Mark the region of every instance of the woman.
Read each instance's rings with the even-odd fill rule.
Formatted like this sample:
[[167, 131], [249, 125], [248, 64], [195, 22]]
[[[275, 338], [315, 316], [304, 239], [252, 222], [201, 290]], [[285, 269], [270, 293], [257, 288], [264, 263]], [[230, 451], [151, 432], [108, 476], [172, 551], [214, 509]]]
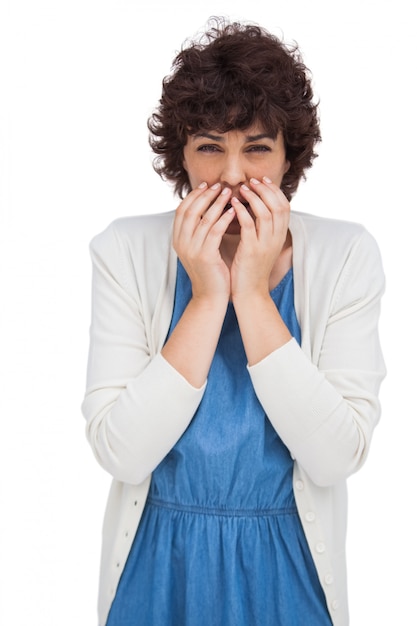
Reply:
[[157, 170], [183, 199], [175, 212], [119, 219], [93, 240], [93, 306], [87, 390], [83, 406], [88, 437], [98, 461], [114, 477], [105, 518], [99, 608], [101, 626], [167, 625], [346, 625], [348, 621], [345, 562], [346, 478], [363, 465], [380, 412], [377, 394], [385, 371], [376, 329], [384, 280], [377, 244], [362, 226], [290, 211], [290, 199], [313, 160], [320, 133], [308, 72], [298, 53], [258, 26], [215, 23], [200, 41], [190, 42], [175, 58], [172, 74], [164, 80], [161, 101], [149, 123]]

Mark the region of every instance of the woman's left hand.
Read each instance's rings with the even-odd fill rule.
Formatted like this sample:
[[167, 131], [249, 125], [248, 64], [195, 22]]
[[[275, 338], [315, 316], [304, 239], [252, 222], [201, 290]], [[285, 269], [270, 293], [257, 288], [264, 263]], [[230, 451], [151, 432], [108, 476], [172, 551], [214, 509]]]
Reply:
[[232, 199], [232, 204], [235, 210], [241, 228], [240, 235], [240, 241], [231, 268], [231, 292], [232, 298], [250, 296], [259, 293], [265, 295], [269, 293], [269, 285], [271, 273], [286, 241], [289, 226], [290, 206], [289, 202], [279, 187], [264, 176], [262, 182], [251, 178], [249, 189], [245, 184], [241, 188], [241, 195], [249, 204], [249, 210], [236, 198]]

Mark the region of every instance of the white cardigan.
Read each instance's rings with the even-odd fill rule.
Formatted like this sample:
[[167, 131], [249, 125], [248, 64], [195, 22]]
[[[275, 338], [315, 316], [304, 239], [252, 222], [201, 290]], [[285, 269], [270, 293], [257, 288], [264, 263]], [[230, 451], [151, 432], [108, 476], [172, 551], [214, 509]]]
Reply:
[[[292, 212], [290, 225], [293, 241], [293, 263], [296, 313], [301, 327], [302, 343], [301, 349], [294, 339], [249, 369], [255, 391], [270, 420], [294, 458], [294, 492], [299, 513], [325, 595], [333, 624], [339, 626], [348, 625], [345, 549], [347, 503], [345, 479], [362, 465], [368, 453], [372, 433], [381, 413], [377, 397], [385, 369], [380, 349], [377, 328], [384, 277], [377, 244], [361, 225]], [[177, 260], [171, 245], [171, 233], [174, 213], [118, 219], [92, 241], [93, 279], [92, 317], [87, 389], [82, 409], [87, 422], [87, 436], [98, 461], [114, 478], [110, 492], [104, 522], [99, 601], [99, 625], [104, 625], [144, 507], [152, 472], [178, 440], [189, 424], [203, 396], [205, 387], [198, 389], [191, 386], [160, 354], [170, 324], [173, 307]]]

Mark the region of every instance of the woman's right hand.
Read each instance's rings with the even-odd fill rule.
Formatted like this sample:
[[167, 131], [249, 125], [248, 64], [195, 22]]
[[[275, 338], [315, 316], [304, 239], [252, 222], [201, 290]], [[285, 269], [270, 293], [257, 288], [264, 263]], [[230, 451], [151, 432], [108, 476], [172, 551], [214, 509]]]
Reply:
[[174, 224], [173, 237], [174, 248], [190, 279], [194, 299], [214, 300], [221, 298], [230, 299], [230, 272], [222, 258], [219, 250], [222, 239], [235, 214], [234, 209], [224, 210], [230, 199], [231, 191], [228, 187], [221, 190], [220, 182], [209, 188], [205, 182], [190, 192], [177, 208]]
[[173, 245], [191, 281], [192, 287], [192, 297], [161, 352], [162, 356], [194, 387], [201, 388], [207, 377], [219, 338], [230, 295], [230, 272], [220, 253], [220, 243], [235, 214], [234, 209], [224, 211], [231, 196], [231, 189], [225, 188], [222, 192], [220, 184], [208, 188], [206, 184], [202, 185], [190, 192], [178, 207], [174, 222]]

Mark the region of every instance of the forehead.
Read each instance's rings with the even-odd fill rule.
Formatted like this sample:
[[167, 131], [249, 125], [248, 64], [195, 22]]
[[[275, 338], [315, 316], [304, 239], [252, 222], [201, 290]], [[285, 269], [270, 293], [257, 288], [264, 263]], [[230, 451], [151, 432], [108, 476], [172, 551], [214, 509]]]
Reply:
[[278, 134], [273, 134], [266, 131], [261, 124], [255, 124], [246, 129], [234, 129], [224, 132], [217, 129], [206, 129], [193, 133], [188, 137], [192, 140], [207, 139], [215, 141], [223, 142], [231, 140], [235, 140], [245, 142], [251, 142], [266, 139], [277, 140]]

